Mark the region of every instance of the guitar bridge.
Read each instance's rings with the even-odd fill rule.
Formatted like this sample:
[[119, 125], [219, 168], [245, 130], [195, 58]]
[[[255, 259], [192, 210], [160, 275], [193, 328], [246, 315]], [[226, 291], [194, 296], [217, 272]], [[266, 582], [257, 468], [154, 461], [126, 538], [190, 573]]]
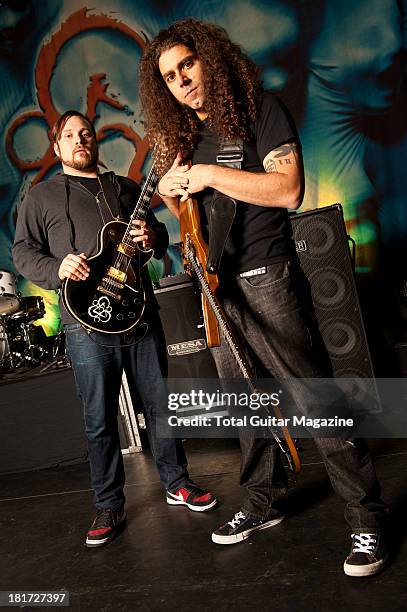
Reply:
[[120, 291], [124, 288], [123, 284], [116, 281], [109, 277], [103, 277], [102, 282], [97, 288], [97, 290], [104, 294], [109, 296], [116, 300], [120, 301], [122, 297]]

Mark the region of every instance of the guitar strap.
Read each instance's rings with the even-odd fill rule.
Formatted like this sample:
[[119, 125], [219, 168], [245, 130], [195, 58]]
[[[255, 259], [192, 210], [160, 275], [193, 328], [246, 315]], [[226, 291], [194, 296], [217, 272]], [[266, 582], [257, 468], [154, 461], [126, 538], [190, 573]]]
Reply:
[[[235, 217], [237, 204], [236, 200], [214, 189], [214, 191], [208, 214], [209, 236], [208, 255], [206, 269], [209, 273], [216, 274], [219, 269], [226, 242], [228, 237]], [[216, 160], [219, 165], [239, 169], [241, 169], [243, 158], [243, 142], [240, 138], [233, 142], [223, 140], [219, 143], [218, 152]]]
[[[115, 174], [111, 172], [98, 175], [103, 188], [104, 202], [106, 211], [109, 218], [113, 219], [118, 218], [122, 218], [120, 202], [117, 191], [120, 187], [117, 183]], [[70, 185], [68, 176], [63, 174], [65, 189], [65, 200], [64, 204], [66, 217], [68, 221], [69, 231], [69, 239], [72, 251], [72, 252], [76, 252], [75, 237], [75, 229], [70, 214]]]
[[115, 174], [112, 172], [107, 172], [99, 175], [99, 179], [101, 183], [103, 190], [104, 199], [106, 199], [106, 207], [109, 216], [113, 219], [117, 218], [122, 219], [122, 213], [119, 199], [117, 190], [119, 187], [117, 183]]
[[69, 203], [70, 203], [70, 186], [68, 176], [65, 174], [63, 174], [65, 189], [65, 199], [64, 204], [65, 208], [65, 212], [68, 223], [69, 229], [69, 238], [72, 252], [76, 252], [75, 241], [75, 236], [74, 227], [71, 219]]

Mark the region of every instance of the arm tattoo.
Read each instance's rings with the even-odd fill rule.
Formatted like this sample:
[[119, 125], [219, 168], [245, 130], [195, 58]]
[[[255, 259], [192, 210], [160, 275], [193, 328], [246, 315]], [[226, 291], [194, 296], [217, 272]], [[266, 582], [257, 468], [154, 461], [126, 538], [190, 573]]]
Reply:
[[298, 167], [299, 163], [298, 145], [294, 142], [286, 143], [271, 151], [264, 162], [264, 167], [267, 172], [278, 172], [282, 166], [296, 164]]
[[277, 158], [284, 157], [288, 155], [292, 152], [296, 157], [297, 153], [297, 144], [293, 142], [291, 143], [287, 143], [278, 148], [274, 150], [275, 152], [275, 157]]
[[271, 158], [265, 162], [265, 166], [264, 166], [267, 173], [276, 172], [277, 172], [277, 169], [275, 161]]

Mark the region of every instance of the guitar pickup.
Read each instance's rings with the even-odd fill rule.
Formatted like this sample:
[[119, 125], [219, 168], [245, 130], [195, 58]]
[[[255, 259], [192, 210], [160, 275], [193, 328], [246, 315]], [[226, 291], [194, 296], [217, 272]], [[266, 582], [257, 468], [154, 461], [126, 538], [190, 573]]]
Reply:
[[117, 248], [117, 251], [125, 255], [130, 258], [134, 255], [136, 250], [135, 247], [121, 242]]
[[106, 295], [113, 298], [114, 299], [120, 301], [122, 297], [120, 293], [116, 293], [114, 287], [111, 288], [113, 289], [108, 289], [108, 288], [102, 285], [97, 286], [97, 290]]
[[118, 269], [111, 266], [111, 267], [108, 268], [107, 273], [108, 276], [114, 279], [117, 279], [121, 283], [125, 283], [125, 282], [127, 278], [127, 274]]

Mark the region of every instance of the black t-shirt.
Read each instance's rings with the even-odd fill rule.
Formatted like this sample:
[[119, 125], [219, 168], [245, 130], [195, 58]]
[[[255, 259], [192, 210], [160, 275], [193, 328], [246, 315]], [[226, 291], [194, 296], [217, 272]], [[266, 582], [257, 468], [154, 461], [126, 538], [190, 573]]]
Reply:
[[[280, 208], [258, 206], [238, 201], [236, 215], [225, 249], [220, 270], [230, 273], [239, 273], [265, 265], [284, 260], [295, 251], [292, 239], [292, 232], [287, 210]], [[280, 145], [289, 141], [298, 140], [286, 114], [277, 98], [270, 91], [262, 92], [259, 108], [259, 113], [255, 124], [252, 128], [253, 138], [248, 142], [244, 142], [244, 157], [241, 169], [251, 172], [264, 173], [264, 168], [262, 162], [269, 152]], [[193, 164], [215, 164], [218, 150], [218, 136], [208, 128], [207, 122], [203, 121], [201, 127], [199, 140], [192, 160]], [[205, 209], [209, 206], [212, 199], [213, 189], [207, 189], [197, 195], [204, 235], [208, 233], [208, 224]]]
[[97, 196], [101, 190], [100, 184], [97, 178], [84, 177], [80, 176], [72, 175], [68, 175], [69, 181], [71, 181], [79, 183], [87, 189], [95, 196]]
[[[85, 177], [74, 175], [68, 175], [69, 181], [79, 184], [92, 194], [95, 198], [95, 204], [102, 225], [103, 225], [110, 221], [119, 211], [112, 212], [106, 203], [102, 191], [98, 178]], [[98, 196], [98, 202], [96, 199]]]

